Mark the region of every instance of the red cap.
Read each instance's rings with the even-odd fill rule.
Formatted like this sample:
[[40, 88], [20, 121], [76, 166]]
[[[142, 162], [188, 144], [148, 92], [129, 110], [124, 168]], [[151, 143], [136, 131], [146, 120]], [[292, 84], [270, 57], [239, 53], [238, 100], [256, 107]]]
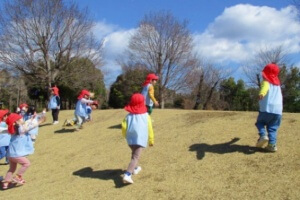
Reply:
[[54, 95], [59, 96], [59, 90], [56, 86], [51, 88], [54, 94]]
[[13, 134], [15, 133], [14, 124], [17, 120], [21, 119], [23, 117], [20, 115], [15, 113], [11, 113], [6, 120], [6, 124], [8, 125], [8, 133]]
[[143, 82], [143, 86], [147, 85], [148, 84], [153, 80], [158, 80], [158, 76], [154, 75], [156, 74], [150, 73], [152, 74], [148, 74], [144, 83]]
[[83, 89], [80, 93], [77, 99], [79, 99], [79, 100], [83, 98], [85, 95], [90, 96], [90, 92], [87, 90]]
[[124, 109], [129, 112], [133, 114], [143, 114], [147, 112], [147, 107], [145, 105], [145, 100], [143, 95], [139, 93], [135, 93], [137, 94], [133, 94], [131, 97], [130, 103], [127, 105], [126, 105]]
[[28, 104], [24, 103], [23, 103], [19, 105], [19, 107], [22, 111], [22, 108], [27, 107], [28, 109]]
[[267, 80], [269, 82], [274, 85], [280, 85], [280, 81], [278, 77], [280, 70], [280, 69], [276, 64], [272, 63], [268, 64], [264, 67], [264, 68], [262, 72], [262, 74], [263, 78]]
[[4, 116], [9, 113], [9, 110], [5, 109], [7, 110], [0, 110], [0, 121], [2, 121]]

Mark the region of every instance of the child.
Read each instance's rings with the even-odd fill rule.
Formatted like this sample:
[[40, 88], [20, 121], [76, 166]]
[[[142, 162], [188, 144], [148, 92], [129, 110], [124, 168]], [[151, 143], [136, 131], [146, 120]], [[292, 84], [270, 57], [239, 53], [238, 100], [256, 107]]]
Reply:
[[59, 123], [58, 118], [60, 107], [60, 103], [59, 90], [56, 86], [51, 88], [51, 94], [50, 99], [48, 104], [48, 108], [52, 110], [52, 114], [53, 122], [54, 125]]
[[[8, 189], [11, 183], [20, 184], [24, 184], [25, 180], [23, 179], [23, 175], [27, 169], [30, 165], [30, 161], [26, 157], [34, 152], [34, 148], [28, 131], [38, 126], [40, 122], [36, 124], [31, 124], [31, 126], [27, 127], [24, 122], [22, 116], [15, 113], [11, 113], [7, 118], [6, 122], [8, 126], [8, 133], [12, 134], [11, 139], [9, 146], [9, 155], [8, 153], [9, 161], [9, 169], [5, 177], [4, 181], [2, 181], [2, 186], [3, 190]], [[17, 168], [17, 164], [21, 164], [22, 166], [18, 171], [16, 177], [12, 177]]]
[[[36, 111], [35, 106], [30, 106], [28, 110], [25, 118], [25, 122], [26, 126], [30, 127], [31, 126], [38, 123], [39, 122], [41, 123], [45, 121], [46, 118], [45, 117], [46, 110], [44, 109], [42, 113], [37, 114]], [[38, 136], [39, 126], [38, 126], [34, 128], [28, 131], [28, 132], [30, 135], [31, 139], [33, 143], [34, 144], [36, 140], [37, 134]]]
[[[282, 117], [283, 103], [282, 94], [280, 86], [280, 81], [278, 77], [280, 69], [275, 63], [270, 63], [265, 66], [262, 72], [263, 80], [259, 94], [259, 113], [256, 124], [255, 124], [258, 130], [260, 136], [257, 142], [256, 147], [263, 147], [267, 142], [268, 144], [265, 150], [272, 152], [277, 152], [277, 145], [276, 147], [277, 140], [277, 131], [280, 125]], [[266, 129], [268, 134], [266, 134]]]
[[77, 104], [76, 102], [75, 115], [77, 123], [77, 126], [76, 131], [78, 131], [81, 127], [82, 129], [82, 124], [84, 123], [87, 116], [87, 108], [86, 110], [87, 104], [95, 102], [92, 100], [88, 100], [89, 96], [90, 96], [90, 92], [87, 90], [82, 90], [80, 94], [77, 99], [78, 99]]
[[153, 107], [153, 103], [156, 105], [154, 106], [159, 106], [159, 104], [157, 100], [155, 99], [154, 94], [154, 86], [157, 82], [158, 78], [155, 74], [148, 74], [144, 83], [143, 84], [143, 88], [141, 93], [144, 97], [145, 99], [145, 103], [147, 107], [147, 111], [149, 115], [151, 115]]
[[0, 125], [1, 129], [0, 140], [0, 160], [5, 157], [5, 164], [8, 164], [9, 162], [8, 157], [7, 155], [10, 141], [11, 137], [11, 136], [7, 131], [7, 124], [5, 122], [9, 114], [9, 110], [0, 110]]
[[28, 110], [28, 104], [24, 103], [23, 103], [19, 105], [19, 109], [17, 110], [19, 110], [18, 114], [20, 114], [23, 118]]
[[87, 116], [86, 120], [88, 121], [92, 121], [92, 115], [91, 117], [92, 110], [96, 110], [97, 109], [99, 104], [98, 101], [93, 101], [93, 103], [92, 104], [88, 104], [87, 107]]
[[127, 142], [132, 152], [131, 156], [131, 160], [123, 178], [123, 182], [132, 184], [133, 182], [131, 175], [133, 174], [137, 174], [141, 171], [141, 167], [137, 164], [142, 151], [147, 145], [149, 140], [149, 146], [154, 146], [154, 136], [151, 119], [147, 112], [147, 109], [145, 105], [145, 100], [142, 94], [134, 94], [131, 98], [130, 102], [126, 107], [125, 105], [125, 110], [129, 112], [129, 113], [125, 118], [122, 123], [122, 133], [124, 137], [126, 137]]

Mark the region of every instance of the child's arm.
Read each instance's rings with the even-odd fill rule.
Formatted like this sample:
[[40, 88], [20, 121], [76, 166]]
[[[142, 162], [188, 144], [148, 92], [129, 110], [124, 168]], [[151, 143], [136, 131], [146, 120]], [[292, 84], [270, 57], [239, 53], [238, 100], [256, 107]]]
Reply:
[[127, 121], [125, 116], [124, 120], [123, 120], [121, 125], [122, 129], [122, 133], [123, 137], [126, 137], [127, 127]]
[[4, 133], [2, 134], [7, 133], [8, 133], [7, 130], [8, 132], [8, 128], [6, 127], [0, 127], [0, 134]]
[[79, 101], [81, 101], [81, 103], [88, 104], [95, 102], [92, 100], [90, 100], [83, 98]]
[[262, 80], [261, 88], [259, 94], [259, 100], [263, 99], [265, 95], [266, 95], [268, 91], [270, 86], [269, 87], [269, 82], [264, 80], [263, 82]]
[[150, 115], [148, 115], [148, 134], [149, 146], [153, 146], [154, 144], [154, 134], [152, 125], [152, 121]]
[[149, 92], [148, 90], [149, 96], [156, 106], [158, 105], [158, 103], [154, 96], [154, 89], [153, 85], [150, 85], [149, 88]]

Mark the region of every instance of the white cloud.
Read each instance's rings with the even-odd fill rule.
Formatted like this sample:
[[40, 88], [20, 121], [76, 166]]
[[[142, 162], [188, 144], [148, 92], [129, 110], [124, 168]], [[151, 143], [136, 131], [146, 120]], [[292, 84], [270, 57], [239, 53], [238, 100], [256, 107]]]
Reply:
[[247, 4], [240, 4], [225, 9], [223, 13], [214, 20], [202, 34], [194, 35], [196, 46], [196, 51], [200, 52], [205, 57], [218, 62], [231, 61], [238, 62], [242, 62], [254, 55], [261, 47], [276, 47], [281, 45], [289, 51], [289, 53], [300, 53], [300, 25], [296, 18], [297, 17], [297, 13], [294, 7], [290, 6], [277, 10], [273, 8], [265, 6], [260, 7]]
[[[194, 39], [196, 50], [205, 58], [216, 62], [237, 63], [242, 63], [252, 57], [257, 51], [263, 47], [277, 47], [281, 44], [284, 49], [292, 53], [300, 54], [300, 28], [299, 19], [297, 22], [297, 13], [294, 7], [290, 6], [277, 10], [277, 9], [265, 6], [260, 7], [247, 4], [239, 4], [231, 7], [225, 8], [224, 12], [211, 23], [203, 33], [199, 34], [194, 34]], [[105, 82], [108, 87], [121, 72], [121, 67], [116, 63], [116, 59], [123, 55], [123, 53], [127, 46], [131, 35], [137, 30], [135, 29], [125, 30], [116, 25], [109, 24], [104, 21], [97, 23], [94, 33], [98, 39], [104, 39], [104, 56], [106, 64], [103, 68], [105, 75]]]
[[115, 82], [115, 78], [121, 73], [121, 68], [122, 67], [117, 64], [116, 59], [117, 59], [122, 56], [124, 51], [127, 47], [131, 36], [134, 33], [135, 29], [124, 30], [117, 26], [116, 25], [108, 24], [104, 22], [98, 22], [95, 27], [94, 33], [97, 38], [104, 41], [104, 60], [105, 64], [102, 69], [105, 75], [105, 82], [107, 86], [111, 85], [114, 80]]

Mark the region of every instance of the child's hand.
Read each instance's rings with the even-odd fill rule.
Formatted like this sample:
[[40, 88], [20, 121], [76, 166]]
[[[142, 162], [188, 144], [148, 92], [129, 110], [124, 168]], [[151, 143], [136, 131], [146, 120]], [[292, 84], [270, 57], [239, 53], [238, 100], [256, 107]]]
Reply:
[[263, 95], [259, 95], [259, 100], [261, 100], [265, 97]]
[[153, 147], [155, 145], [153, 144], [149, 144], [150, 147]]

